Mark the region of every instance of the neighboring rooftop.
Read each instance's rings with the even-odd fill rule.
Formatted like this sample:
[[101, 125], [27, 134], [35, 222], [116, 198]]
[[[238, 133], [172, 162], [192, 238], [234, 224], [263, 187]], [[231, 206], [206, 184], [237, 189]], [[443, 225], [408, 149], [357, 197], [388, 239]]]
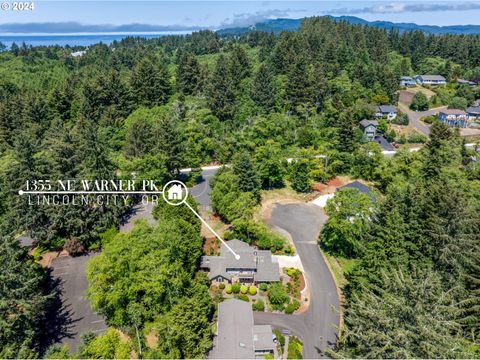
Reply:
[[418, 75], [418, 77], [420, 77], [425, 81], [446, 81], [445, 77], [444, 77], [440, 75]]
[[466, 110], [467, 113], [469, 114], [473, 114], [480, 115], [480, 106], [471, 106], [473, 107], [468, 107]]
[[359, 122], [359, 123], [361, 126], [365, 128], [371, 125], [378, 127], [378, 121], [374, 120], [368, 120], [364, 119]]
[[366, 185], [358, 181], [354, 181], [354, 182], [347, 184], [338, 188], [337, 187], [337, 191], [345, 188], [353, 188], [359, 190], [360, 192], [369, 196], [373, 203], [377, 202], [376, 201], [374, 197], [371, 189]]
[[441, 110], [440, 113], [443, 113], [447, 115], [466, 115], [466, 112], [460, 109], [444, 109], [446, 110]]
[[477, 84], [475, 82], [463, 79], [457, 79], [457, 82], [458, 84], [467, 85], [473, 86]]
[[222, 301], [218, 306], [218, 312], [217, 335], [214, 348], [209, 354], [209, 358], [220, 359], [254, 359], [256, 352], [260, 354], [271, 352], [273, 353], [274, 345], [272, 329], [270, 325], [254, 325], [253, 314], [252, 308], [250, 303], [236, 299]]
[[378, 107], [378, 111], [382, 113], [396, 113], [397, 111], [395, 107], [391, 105], [379, 105]]

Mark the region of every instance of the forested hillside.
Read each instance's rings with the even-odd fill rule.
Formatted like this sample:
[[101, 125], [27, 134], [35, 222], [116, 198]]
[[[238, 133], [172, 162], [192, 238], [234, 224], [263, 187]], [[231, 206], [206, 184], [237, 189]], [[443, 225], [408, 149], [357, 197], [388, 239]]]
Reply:
[[[100, 240], [107, 230], [118, 225], [125, 208], [115, 205], [31, 206], [18, 193], [28, 179], [132, 179], [155, 179], [160, 183], [177, 177], [181, 168], [232, 162], [237, 166], [220, 174], [215, 180], [230, 192], [232, 201], [217, 208], [227, 220], [237, 220], [260, 201], [260, 190], [284, 187], [287, 182], [298, 192], [308, 192], [313, 181], [324, 182], [338, 175], [349, 175], [373, 182], [381, 195], [364, 230], [354, 239], [360, 246], [348, 254], [360, 263], [350, 275], [344, 331], [336, 355], [351, 357], [479, 357], [480, 263], [480, 168], [454, 131], [435, 124], [429, 144], [418, 154], [401, 152], [392, 159], [384, 159], [377, 144], [365, 142], [357, 122], [372, 115], [372, 105], [396, 103], [399, 76], [420, 73], [440, 74], [449, 79], [480, 79], [480, 36], [426, 35], [420, 31], [402, 33], [322, 18], [304, 20], [298, 32], [267, 33], [253, 32], [235, 39], [223, 38], [214, 32], [202, 31], [184, 36], [167, 36], [156, 39], [127, 38], [117, 43], [91, 45], [81, 57], [70, 55], [81, 48], [15, 46], [0, 54], [0, 222], [2, 256], [9, 256], [2, 264], [1, 276], [5, 278], [0, 301], [0, 357], [42, 356], [43, 350], [39, 335], [42, 327], [41, 315], [48, 296], [43, 270], [14, 243], [13, 237], [28, 231], [43, 249], [60, 249], [67, 243], [88, 250], [104, 247], [104, 253], [90, 267], [89, 276], [99, 291], [91, 294], [96, 309], [107, 315], [110, 325], [123, 326], [134, 336], [135, 326], [174, 330], [167, 340], [147, 357], [198, 357], [210, 344], [210, 334], [205, 333], [211, 309], [209, 302], [195, 301], [208, 291], [195, 272], [200, 251], [197, 224], [184, 225], [196, 242], [182, 242], [182, 249], [170, 249], [165, 238], [141, 227], [136, 234], [139, 240], [136, 256], [145, 263], [146, 278], [121, 304], [131, 303], [129, 313], [119, 312], [116, 294], [122, 294], [124, 283], [134, 285], [127, 275], [111, 273], [119, 288], [103, 288], [101, 275], [127, 252], [121, 236], [106, 243]], [[158, 243], [158, 254], [166, 259], [165, 272], [178, 274], [182, 284], [164, 284], [158, 295], [155, 314], [148, 307], [152, 266], [144, 256], [151, 248], [150, 242]], [[196, 334], [189, 334], [185, 310], [200, 314]], [[454, 88], [455, 95], [468, 94], [468, 105], [479, 95], [477, 90]], [[317, 158], [317, 154], [327, 155], [328, 161]], [[283, 159], [296, 157], [289, 165]], [[85, 349], [84, 357], [94, 356]], [[22, 286], [28, 277], [30, 286]]]

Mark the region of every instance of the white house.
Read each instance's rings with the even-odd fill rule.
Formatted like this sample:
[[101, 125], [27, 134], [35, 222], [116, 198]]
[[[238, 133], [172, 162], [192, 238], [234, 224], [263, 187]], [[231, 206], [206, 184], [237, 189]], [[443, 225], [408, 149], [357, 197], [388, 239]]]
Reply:
[[468, 107], [466, 110], [469, 120], [479, 120], [480, 118], [480, 106], [471, 106], [473, 107]]
[[400, 86], [411, 87], [412, 87], [417, 85], [416, 81], [411, 77], [407, 76], [402, 76], [400, 79]]
[[389, 121], [395, 119], [397, 116], [397, 110], [394, 106], [390, 105], [379, 105], [376, 110], [376, 114], [374, 115], [378, 118], [381, 118], [385, 116], [386, 116]]
[[445, 77], [444, 77], [440, 75], [418, 75], [414, 78], [419, 84], [424, 85], [444, 85], [447, 83]]

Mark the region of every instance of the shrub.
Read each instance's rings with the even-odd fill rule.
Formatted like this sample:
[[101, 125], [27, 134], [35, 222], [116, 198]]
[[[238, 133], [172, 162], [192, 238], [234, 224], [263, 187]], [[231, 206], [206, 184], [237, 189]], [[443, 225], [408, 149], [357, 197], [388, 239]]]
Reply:
[[238, 299], [244, 301], [249, 302], [249, 299], [247, 295], [243, 294], [239, 294], [235, 297]]
[[71, 237], [65, 241], [64, 248], [71, 256], [77, 256], [82, 254], [86, 251], [83, 245], [77, 238], [73, 237]]
[[265, 305], [263, 300], [261, 299], [257, 299], [255, 303], [252, 304], [252, 309], [255, 311], [259, 311], [263, 312], [265, 309]]
[[224, 288], [225, 290], [225, 285], [223, 282], [219, 284], [219, 288], [223, 290]]
[[417, 92], [413, 97], [410, 105], [410, 109], [417, 111], [423, 111], [428, 110], [429, 105], [427, 96], [421, 92]]
[[234, 283], [232, 286], [232, 291], [234, 294], [238, 294], [240, 291], [241, 287], [239, 283]]
[[248, 289], [249, 294], [252, 295], [256, 295], [257, 293], [257, 288], [253, 285], [251, 285]]
[[302, 359], [302, 350], [303, 346], [299, 339], [293, 336], [290, 339], [288, 346], [288, 352], [287, 359]]
[[432, 124], [437, 121], [438, 121], [438, 117], [433, 115], [432, 116], [428, 116], [423, 118], [422, 120], [426, 123], [428, 124]]
[[286, 306], [285, 311], [285, 313], [288, 314], [292, 314], [295, 310], [294, 305], [291, 303], [290, 303]]
[[267, 291], [268, 289], [268, 285], [265, 283], [260, 283], [259, 286], [260, 290], [263, 291]]
[[401, 125], [405, 126], [409, 124], [409, 119], [407, 114], [403, 113], [402, 114], [398, 114], [396, 118], [391, 121], [392, 124]]
[[248, 287], [245, 285], [241, 285], [240, 291], [242, 294], [246, 294], [248, 290]]
[[226, 288], [225, 290], [227, 294], [231, 294], [232, 292], [232, 286], [231, 284], [227, 284]]
[[283, 286], [280, 282], [278, 282], [271, 285], [270, 285], [268, 293], [268, 297], [271, 304], [276, 305], [282, 305], [286, 303], [288, 301], [289, 297]]

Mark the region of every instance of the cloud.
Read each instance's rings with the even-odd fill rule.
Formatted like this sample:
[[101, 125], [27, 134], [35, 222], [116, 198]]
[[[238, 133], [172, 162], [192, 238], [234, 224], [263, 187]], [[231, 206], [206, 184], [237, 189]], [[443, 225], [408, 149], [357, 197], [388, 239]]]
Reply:
[[400, 3], [378, 4], [372, 6], [360, 8], [339, 8], [327, 11], [328, 14], [341, 14], [345, 15], [364, 14], [389, 14], [394, 13], [417, 12], [429, 12], [452, 11], [457, 11], [480, 10], [480, 3], [465, 2], [467, 3], [443, 3], [439, 4], [433, 3]]
[[46, 22], [44, 23], [12, 23], [0, 24], [0, 33], [34, 33], [57, 34], [80, 33], [137, 33], [178, 31], [193, 30], [197, 30], [201, 28], [195, 26], [181, 25], [171, 25], [165, 26], [145, 24], [136, 23], [120, 25], [89, 25], [76, 22]]
[[270, 9], [266, 10], [260, 10], [254, 13], [246, 13], [234, 14], [232, 18], [227, 18], [221, 23], [221, 27], [229, 28], [230, 27], [244, 27], [249, 26], [266, 21], [266, 20], [279, 18], [291, 16], [292, 13], [297, 12], [303, 12], [306, 10], [278, 9]]

